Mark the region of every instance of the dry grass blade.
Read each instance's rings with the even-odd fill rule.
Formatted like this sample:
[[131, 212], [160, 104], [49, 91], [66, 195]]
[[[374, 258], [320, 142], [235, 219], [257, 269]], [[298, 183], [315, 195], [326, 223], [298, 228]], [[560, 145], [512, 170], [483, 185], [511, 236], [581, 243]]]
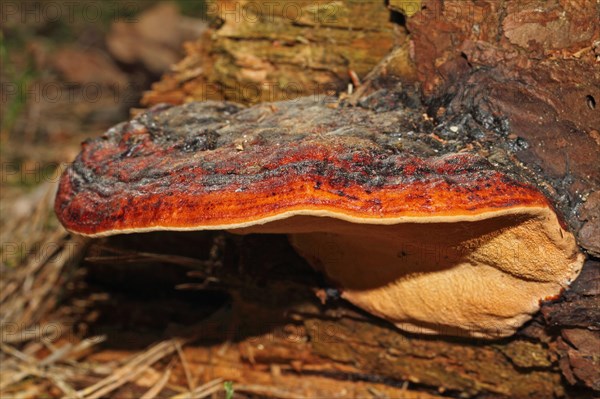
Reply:
[[[26, 248], [33, 248], [34, 244], [41, 241], [46, 235], [46, 226], [49, 216], [52, 215], [52, 206], [57, 186], [56, 183], [47, 183], [39, 186], [31, 192], [22, 195], [10, 203], [0, 203], [0, 220], [2, 228], [0, 232], [0, 240], [3, 244], [10, 243], [17, 243], [21, 244]], [[7, 261], [12, 257], [7, 255], [3, 260]], [[20, 254], [16, 253], [14, 255], [20, 256]]]
[[[77, 393], [66, 381], [77, 373], [79, 369], [77, 363], [69, 367], [57, 366], [55, 363], [67, 357], [71, 357], [75, 356], [80, 352], [104, 340], [104, 337], [93, 337], [82, 341], [75, 345], [70, 344], [66, 344], [57, 349], [52, 349], [50, 354], [43, 359], [39, 360], [34, 356], [34, 352], [30, 353], [25, 353], [25, 351], [20, 351], [5, 343], [0, 343], [0, 348], [2, 352], [11, 356], [3, 360], [0, 364], [0, 372], [2, 376], [2, 380], [0, 384], [0, 397], [6, 397], [5, 390], [31, 376], [42, 378], [50, 381], [66, 395], [70, 398], [75, 398], [80, 397]], [[38, 345], [32, 345], [39, 350], [44, 346]], [[26, 347], [26, 351], [29, 352], [29, 347]]]
[[15, 372], [3, 371], [2, 376], [0, 383], [0, 397], [7, 397], [4, 392], [8, 388], [13, 385], [18, 383], [31, 375], [30, 371], [19, 371]]
[[[87, 240], [80, 238], [68, 238], [62, 227], [57, 229], [43, 244], [42, 254], [35, 254], [26, 264], [8, 272], [3, 278], [6, 283], [5, 287], [10, 287], [4, 295], [0, 304], [2, 311], [0, 315], [0, 321], [5, 325], [17, 326], [22, 330], [40, 321], [47, 312], [52, 309], [59, 297], [58, 293], [62, 288], [60, 282], [65, 276], [65, 269], [75, 263], [83, 253]], [[4, 342], [8, 338], [14, 342], [20, 340], [16, 331], [8, 337], [4, 333], [1, 338]], [[47, 248], [57, 248], [50, 253]], [[27, 334], [25, 334], [21, 340], [27, 340]]]
[[181, 361], [182, 365], [190, 391], [194, 391], [195, 385], [191, 375], [191, 371], [190, 370], [181, 346], [180, 342], [176, 341], [175, 344], [178, 355]]
[[38, 365], [43, 367], [56, 362], [64, 358], [67, 354], [71, 352], [73, 348], [73, 343], [68, 343], [57, 349], [51, 348], [48, 344], [47, 346], [51, 351], [50, 355], [45, 358], [38, 363]]
[[77, 354], [89, 348], [106, 340], [106, 336], [98, 336], [96, 337], [92, 337], [85, 339], [74, 345], [70, 343], [64, 345], [60, 348], [54, 351], [48, 356], [44, 359], [38, 362], [38, 366], [45, 366], [58, 361], [62, 360], [68, 356], [72, 356]]
[[97, 399], [101, 398], [128, 382], [133, 380], [146, 370], [153, 364], [164, 357], [173, 353], [176, 351], [175, 340], [164, 341], [152, 347], [143, 353], [135, 356], [123, 366], [107, 377], [93, 385], [78, 391], [78, 394], [87, 399]]
[[31, 365], [35, 364], [36, 363], [36, 359], [35, 358], [20, 351], [5, 343], [0, 343], [0, 350], [22, 361]]
[[69, 385], [66, 381], [55, 373], [49, 373], [45, 376], [55, 384], [63, 393], [65, 393], [66, 397], [71, 398], [80, 399], [81, 397], [74, 388]]
[[217, 378], [205, 384], [196, 388], [195, 390], [176, 395], [169, 399], [199, 399], [204, 398], [217, 392], [223, 389], [222, 384], [224, 380], [221, 378]]
[[[32, 192], [21, 197], [10, 206], [2, 209], [12, 216], [6, 220], [3, 219], [1, 228], [2, 256], [0, 287], [0, 321], [3, 325], [18, 326], [18, 329], [23, 330], [40, 321], [54, 305], [59, 297], [58, 292], [63, 289], [60, 282], [65, 279], [65, 270], [81, 257], [87, 245], [88, 240], [78, 237], [71, 237], [55, 220], [53, 210], [53, 200], [57, 184], [44, 184]], [[18, 331], [12, 331], [7, 338], [12, 342], [20, 342], [28, 339], [27, 334], [19, 340]], [[6, 343], [7, 335], [3, 334], [1, 339]]]
[[141, 399], [154, 399], [162, 390], [166, 385], [171, 375], [172, 369], [170, 366], [161, 377], [156, 383], [156, 384], [152, 387], [139, 398]]

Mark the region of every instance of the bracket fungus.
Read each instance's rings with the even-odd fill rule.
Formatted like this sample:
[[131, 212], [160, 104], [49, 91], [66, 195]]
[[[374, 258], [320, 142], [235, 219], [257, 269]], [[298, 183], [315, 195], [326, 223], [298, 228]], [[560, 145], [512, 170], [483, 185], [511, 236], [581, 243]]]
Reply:
[[583, 259], [574, 239], [543, 194], [535, 186], [524, 181], [515, 173], [499, 170], [479, 155], [464, 153], [420, 156], [418, 142], [405, 141], [400, 151], [394, 133], [403, 112], [373, 112], [360, 108], [330, 108], [311, 100], [296, 100], [244, 109], [232, 104], [215, 102], [193, 103], [178, 107], [158, 106], [82, 145], [84, 149], [62, 177], [55, 206], [60, 221], [73, 233], [94, 236], [162, 230], [227, 230], [237, 233], [288, 233], [291, 243], [305, 259], [341, 289], [343, 298], [409, 332], [494, 338], [510, 335], [539, 309], [540, 301], [559, 295], [580, 272]]

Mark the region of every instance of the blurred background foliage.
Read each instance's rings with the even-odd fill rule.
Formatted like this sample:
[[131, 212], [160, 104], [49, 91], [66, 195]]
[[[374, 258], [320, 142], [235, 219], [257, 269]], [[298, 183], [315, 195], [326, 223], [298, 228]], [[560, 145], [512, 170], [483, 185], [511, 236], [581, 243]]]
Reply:
[[88, 0], [16, 1], [8, 0], [0, 5], [0, 156], [2, 163], [1, 200], [9, 199], [34, 186], [59, 167], [60, 163], [70, 161], [79, 150], [79, 143], [86, 138], [100, 133], [112, 125], [128, 118], [130, 109], [137, 107], [142, 93], [182, 55], [182, 43], [197, 38], [206, 27], [206, 3], [202, 0], [157, 1], [153, 0], [119, 1]]

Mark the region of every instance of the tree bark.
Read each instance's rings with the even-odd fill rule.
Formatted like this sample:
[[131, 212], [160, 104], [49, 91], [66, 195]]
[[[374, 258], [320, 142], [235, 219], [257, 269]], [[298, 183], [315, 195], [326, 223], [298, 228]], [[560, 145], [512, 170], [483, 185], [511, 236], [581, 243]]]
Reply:
[[239, 1], [220, 0], [211, 2], [209, 16], [215, 18], [212, 29], [196, 42], [187, 44], [185, 58], [144, 96], [142, 103], [149, 106], [162, 102], [177, 104], [192, 100], [227, 100], [248, 104], [289, 99], [307, 95], [346, 90], [348, 83], [365, 76], [395, 45], [405, 41], [405, 31], [390, 20], [389, 12], [383, 4], [352, 0], [341, 2], [307, 0], [274, 2], [266, 0], [254, 1], [245, 0]]

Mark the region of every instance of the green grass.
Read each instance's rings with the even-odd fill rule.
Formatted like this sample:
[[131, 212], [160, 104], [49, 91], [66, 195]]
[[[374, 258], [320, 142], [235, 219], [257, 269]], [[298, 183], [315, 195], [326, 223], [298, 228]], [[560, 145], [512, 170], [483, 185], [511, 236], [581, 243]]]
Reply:
[[228, 381], [224, 382], [224, 388], [226, 396], [226, 399], [232, 399], [234, 394], [234, 390], [233, 383], [232, 381]]

